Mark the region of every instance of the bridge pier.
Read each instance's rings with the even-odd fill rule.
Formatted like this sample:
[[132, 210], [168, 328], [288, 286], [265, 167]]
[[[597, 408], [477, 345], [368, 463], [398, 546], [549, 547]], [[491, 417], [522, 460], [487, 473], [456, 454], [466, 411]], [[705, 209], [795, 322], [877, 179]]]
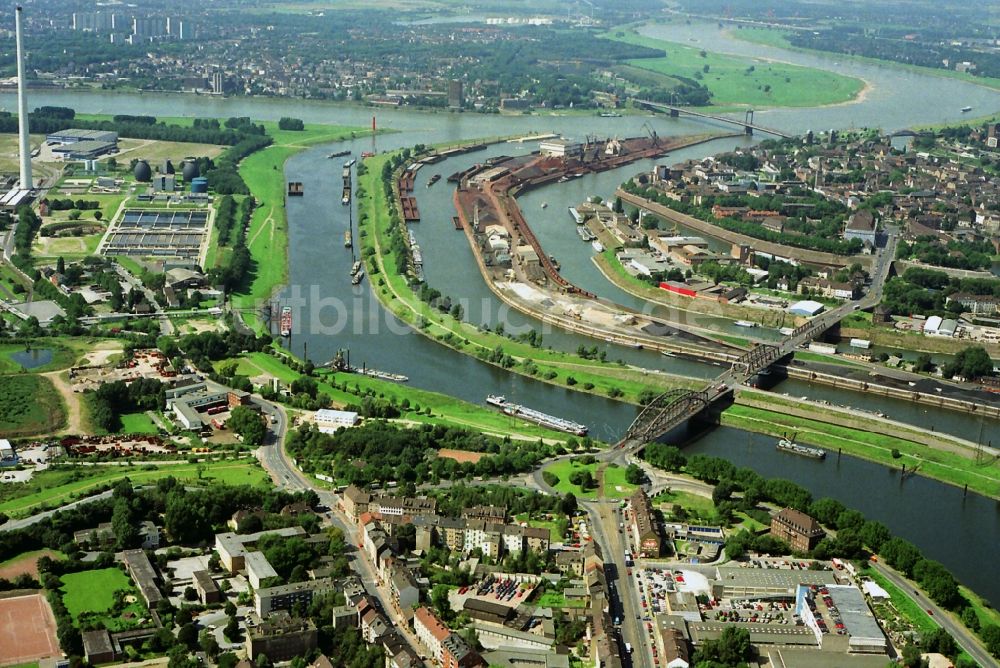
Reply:
[[753, 127], [749, 125], [745, 125], [747, 126], [744, 126], [744, 130], [745, 134], [749, 136], [753, 135]]

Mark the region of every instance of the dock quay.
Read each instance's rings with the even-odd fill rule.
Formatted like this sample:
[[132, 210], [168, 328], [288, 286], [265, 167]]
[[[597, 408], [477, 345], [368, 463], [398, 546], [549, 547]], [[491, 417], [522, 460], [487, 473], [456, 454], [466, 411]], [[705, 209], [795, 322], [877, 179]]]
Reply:
[[452, 220], [454, 226], [457, 231], [461, 231], [463, 228], [461, 220], [458, 216], [454, 216], [453, 215]]

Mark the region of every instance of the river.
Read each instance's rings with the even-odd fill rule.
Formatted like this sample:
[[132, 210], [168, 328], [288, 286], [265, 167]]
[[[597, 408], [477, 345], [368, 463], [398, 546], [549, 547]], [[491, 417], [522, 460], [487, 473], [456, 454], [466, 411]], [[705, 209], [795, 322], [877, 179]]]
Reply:
[[[349, 211], [339, 203], [339, 160], [326, 160], [330, 148], [319, 146], [294, 156], [286, 165], [286, 178], [305, 182], [306, 197], [289, 201], [290, 247], [290, 284], [281, 297], [301, 296], [310, 306], [306, 331], [292, 338], [296, 353], [307, 343], [310, 359], [326, 362], [339, 348], [350, 348], [352, 361], [407, 374], [415, 385], [480, 403], [489, 392], [501, 392], [531, 406], [588, 424], [597, 439], [615, 440], [637, 413], [634, 407], [599, 397], [573, 393], [491, 367], [413, 333], [380, 309], [365, 283], [353, 289], [347, 277], [352, 255], [341, 243]], [[1000, 600], [1000, 585], [982, 561], [996, 549], [999, 521], [996, 502], [972, 495], [963, 501], [959, 489], [915, 476], [902, 484], [884, 468], [846, 457], [816, 467], [810, 462], [777, 454], [768, 438], [720, 428], [688, 447], [723, 455], [766, 474], [796, 479], [818, 496], [830, 494], [880, 520], [952, 569], [961, 580], [992, 600]], [[749, 48], [757, 55], [819, 66], [866, 79], [873, 87], [862, 102], [817, 109], [781, 109], [760, 112], [758, 121], [794, 133], [812, 128], [882, 127], [889, 130], [962, 119], [959, 107], [968, 104], [984, 112], [1000, 108], [1000, 93], [962, 82], [892, 68], [751, 45], [733, 40], [713, 26], [672, 26], [654, 34], [684, 42], [696, 39], [706, 48], [736, 53]], [[465, 113], [429, 113], [379, 109], [379, 125], [401, 131], [377, 137], [378, 150], [488, 136], [554, 131], [581, 140], [588, 133], [604, 136], [644, 135], [647, 121], [662, 135], [686, 135], [730, 130], [690, 119], [636, 116], [605, 118], [584, 115], [496, 116]], [[272, 120], [291, 115], [312, 122], [368, 126], [373, 112], [369, 109], [296, 100], [233, 98], [160, 94], [125, 94], [96, 91], [31, 91], [30, 105], [68, 105], [81, 112], [213, 117], [243, 116]], [[469, 321], [495, 323], [500, 310], [480, 278], [464, 236], [451, 228], [451, 189], [444, 181], [426, 189], [426, 179], [435, 172], [446, 175], [487, 155], [529, 150], [530, 146], [504, 145], [423, 169], [416, 186], [424, 221], [412, 226], [424, 253], [428, 281], [447, 295], [466, 300]], [[596, 274], [589, 246], [575, 239], [565, 208], [592, 194], [609, 195], [617, 184], [644, 165], [634, 166], [535, 191], [524, 198], [525, 210], [547, 250], [557, 256], [571, 280], [628, 305], [637, 303]], [[607, 355], [653, 368], [700, 377], [712, 376], [717, 368], [611, 346]], [[968, 438], [981, 430], [977, 421], [958, 414], [934, 412], [934, 424]], [[703, 156], [748, 141], [740, 138], [676, 152], [664, 160]], [[883, 410], [894, 418], [926, 424], [930, 419], [922, 414], [903, 416], [901, 407], [865, 397], [865, 408]], [[859, 399], [824, 388], [790, 385], [788, 391], [848, 403]], [[544, 334], [544, 344], [570, 351], [586, 340], [553, 330]], [[370, 147], [370, 138], [346, 143], [355, 154]], [[532, 322], [513, 313], [505, 317], [512, 327]], [[14, 108], [14, 95], [2, 94], [0, 107]], [[713, 322], [694, 315], [695, 324]]]

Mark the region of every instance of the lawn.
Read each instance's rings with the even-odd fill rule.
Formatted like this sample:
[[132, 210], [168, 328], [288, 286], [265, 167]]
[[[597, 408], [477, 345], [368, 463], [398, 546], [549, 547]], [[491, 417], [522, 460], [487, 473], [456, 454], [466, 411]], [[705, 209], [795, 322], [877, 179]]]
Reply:
[[[129, 611], [139, 618], [145, 616], [147, 612], [138, 592], [123, 571], [117, 567], [61, 575], [63, 585], [60, 589], [63, 601], [75, 624], [79, 628], [82, 617], [89, 622], [101, 620], [109, 630], [115, 631], [135, 626], [134, 622], [125, 621], [122, 616]], [[115, 594], [121, 590], [128, 596], [134, 597], [134, 601], [128, 604], [116, 614], [111, 613], [115, 603]]]
[[0, 434], [8, 438], [49, 433], [57, 430], [65, 424], [66, 418], [65, 407], [50, 379], [37, 375], [20, 374], [0, 376]]
[[698, 79], [712, 92], [711, 103], [716, 106], [745, 105], [753, 107], [812, 107], [852, 101], [864, 88], [864, 81], [822, 70], [769, 61], [705, 52], [695, 48], [640, 35], [633, 30], [626, 30], [621, 38], [613, 31], [605, 35], [609, 39], [665, 50], [667, 57], [630, 60], [630, 65], [667, 76], [681, 76]]
[[925, 609], [902, 590], [897, 587], [873, 568], [868, 568], [862, 571], [862, 575], [866, 575], [889, 593], [892, 604], [900, 614], [922, 634], [926, 634], [935, 630], [938, 626], [937, 622], [928, 614]]
[[580, 608], [585, 607], [585, 600], [580, 600], [568, 601], [562, 592], [546, 591], [536, 600], [536, 605], [541, 607], [558, 608]]
[[159, 431], [156, 425], [150, 417], [145, 412], [131, 413], [120, 415], [122, 426], [120, 433], [129, 434], [155, 434]]
[[174, 464], [135, 466], [63, 467], [37, 472], [30, 482], [20, 485], [4, 485], [0, 492], [3, 500], [0, 504], [0, 511], [12, 516], [28, 515], [42, 507], [56, 507], [75, 499], [90, 495], [97, 488], [106, 487], [119, 480], [127, 477], [137, 484], [153, 481], [170, 476], [186, 481], [237, 485], [270, 486], [270, 478], [255, 460], [246, 459], [238, 461], [221, 461], [196, 464]]
[[678, 505], [684, 508], [689, 513], [706, 519], [715, 517], [715, 505], [711, 498], [687, 492], [671, 490], [662, 492], [656, 495], [652, 500], [655, 505], [662, 506], [671, 506]]
[[599, 479], [598, 471], [599, 463], [582, 464], [575, 458], [560, 460], [544, 468], [546, 471], [557, 476], [560, 481], [553, 487], [562, 494], [572, 493], [579, 498], [592, 499], [598, 496], [619, 499], [629, 497], [637, 487], [625, 482], [625, 469], [615, 465], [610, 465], [604, 469], [604, 486], [603, 491], [593, 488], [584, 490], [579, 486], [570, 482], [570, 476], [574, 473], [580, 471], [589, 471], [595, 480]]
[[[722, 424], [776, 436], [795, 431], [797, 440], [836, 451], [841, 448], [846, 453], [898, 469], [905, 465], [908, 471], [917, 468], [917, 473], [958, 486], [968, 485], [970, 490], [1000, 499], [1000, 466], [995, 462], [986, 466], [979, 465], [974, 459], [955, 453], [925, 446], [917, 440], [913, 441], [865, 431], [861, 429], [807, 419], [775, 411], [748, 406], [733, 405], [723, 413]], [[894, 448], [901, 455], [897, 458], [893, 457]]]
[[803, 361], [809, 361], [821, 363], [839, 365], [851, 367], [863, 367], [866, 365], [836, 356], [797, 350], [794, 354], [795, 359]]
[[279, 286], [287, 280], [287, 225], [284, 202], [284, 163], [291, 156], [298, 152], [301, 148], [286, 146], [271, 146], [249, 156], [240, 163], [239, 171], [257, 201], [257, 205], [247, 232], [247, 245], [252, 257], [254, 269], [251, 280], [234, 299], [234, 304], [239, 307], [251, 306], [268, 297]]
[[181, 161], [186, 157], [201, 157], [216, 158], [228, 147], [220, 145], [196, 143], [122, 138], [119, 142], [120, 151], [116, 157], [120, 164], [128, 165], [132, 158], [139, 158], [146, 159], [153, 168], [165, 160], [170, 159], [179, 173]]

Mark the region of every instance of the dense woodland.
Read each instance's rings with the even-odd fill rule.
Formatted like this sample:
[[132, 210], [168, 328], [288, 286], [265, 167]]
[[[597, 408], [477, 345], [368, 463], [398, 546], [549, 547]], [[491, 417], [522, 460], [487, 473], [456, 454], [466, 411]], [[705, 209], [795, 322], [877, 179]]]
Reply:
[[[303, 470], [331, 475], [341, 483], [366, 486], [372, 483], [396, 482], [404, 487], [442, 480], [454, 480], [476, 476], [498, 476], [527, 471], [553, 452], [552, 446], [536, 443], [513, 442], [508, 439], [496, 439], [470, 430], [428, 425], [408, 429], [382, 422], [370, 421], [359, 427], [339, 430], [336, 434], [324, 434], [306, 424], [290, 434], [287, 441], [288, 452], [297, 459]], [[460, 463], [452, 459], [436, 457], [436, 453], [441, 447], [486, 454], [478, 463]]]

